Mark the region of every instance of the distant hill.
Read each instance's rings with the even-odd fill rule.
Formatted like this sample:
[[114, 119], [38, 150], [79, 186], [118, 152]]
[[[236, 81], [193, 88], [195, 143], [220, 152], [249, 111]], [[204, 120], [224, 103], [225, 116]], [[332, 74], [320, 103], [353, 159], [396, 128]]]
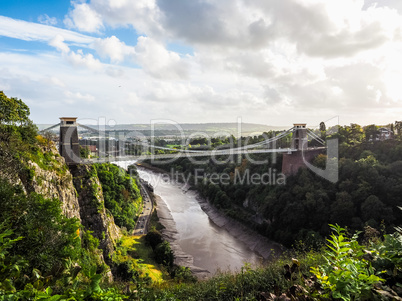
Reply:
[[[184, 123], [182, 124], [154, 124], [152, 129], [152, 124], [118, 124], [112, 127], [110, 126], [106, 126], [105, 130], [116, 132], [122, 131], [127, 132], [138, 132], [146, 136], [152, 135], [152, 131], [155, 136], [181, 135], [181, 133], [188, 135], [198, 132], [210, 135], [214, 134], [218, 134], [222, 136], [229, 135], [238, 136], [238, 123]], [[248, 123], [241, 123], [240, 126], [241, 135], [243, 136], [256, 135], [273, 130], [276, 131], [283, 130], [288, 128], [291, 126], [272, 126], [260, 124]], [[37, 124], [39, 130], [46, 129], [52, 125], [47, 124]], [[97, 129], [97, 126], [93, 125], [86, 125], [89, 127]]]

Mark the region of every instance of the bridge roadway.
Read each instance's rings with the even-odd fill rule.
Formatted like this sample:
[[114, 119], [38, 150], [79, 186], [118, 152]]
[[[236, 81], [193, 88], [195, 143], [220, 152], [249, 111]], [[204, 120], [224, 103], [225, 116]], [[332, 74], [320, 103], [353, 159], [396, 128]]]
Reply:
[[[283, 149], [269, 149], [249, 150], [233, 149], [219, 150], [192, 152], [187, 152], [183, 151], [175, 153], [167, 154], [145, 154], [133, 156], [118, 156], [108, 157], [93, 159], [86, 159], [81, 162], [87, 164], [104, 162], [113, 161], [128, 161], [135, 160], [158, 159], [164, 159], [184, 157], [203, 157], [212, 156], [229, 155], [246, 154], [269, 153], [290, 153], [300, 151], [296, 149], [285, 148]], [[323, 149], [326, 147], [319, 147], [314, 149]]]

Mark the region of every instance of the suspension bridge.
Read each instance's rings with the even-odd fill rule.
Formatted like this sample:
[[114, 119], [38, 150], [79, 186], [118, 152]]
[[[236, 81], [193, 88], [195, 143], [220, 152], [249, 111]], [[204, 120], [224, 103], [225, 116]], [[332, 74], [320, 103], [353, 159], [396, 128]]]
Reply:
[[[306, 124], [297, 124], [273, 137], [268, 138], [263, 141], [243, 146], [219, 148], [208, 150], [201, 150], [172, 148], [154, 145], [150, 144], [148, 140], [138, 141], [130, 141], [129, 144], [143, 148], [141, 154], [135, 155], [126, 155], [124, 145], [125, 141], [120, 141], [123, 145], [118, 152], [106, 148], [105, 144], [99, 142], [99, 148], [98, 150], [99, 158], [93, 159], [84, 159], [80, 158], [78, 135], [78, 126], [101, 136], [102, 139], [108, 139], [105, 135], [105, 131], [100, 131], [88, 126], [77, 123], [75, 118], [71, 117], [61, 117], [61, 122], [45, 129], [40, 132], [42, 133], [60, 127], [59, 148], [60, 153], [65, 159], [67, 164], [85, 164], [120, 161], [143, 160], [150, 159], [154, 160], [161, 159], [169, 159], [183, 157], [209, 157], [241, 155], [248, 155], [264, 153], [284, 153], [284, 163], [289, 165], [282, 168], [293, 174], [295, 169], [303, 165], [304, 157], [302, 159], [297, 153], [310, 153], [309, 157], [314, 154], [322, 152], [326, 148], [324, 140], [311, 130], [306, 127]], [[287, 137], [291, 137], [291, 142], [289, 147], [277, 147], [278, 142]], [[316, 140], [320, 146], [311, 148], [308, 147], [308, 140]], [[156, 151], [161, 151], [164, 153], [156, 153]]]

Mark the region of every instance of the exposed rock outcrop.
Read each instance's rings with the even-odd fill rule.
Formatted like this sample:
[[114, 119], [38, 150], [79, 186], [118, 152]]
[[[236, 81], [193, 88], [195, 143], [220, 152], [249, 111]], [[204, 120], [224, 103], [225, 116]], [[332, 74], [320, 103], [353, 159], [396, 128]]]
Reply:
[[[65, 160], [59, 153], [54, 143], [42, 139], [39, 144], [39, 148], [27, 153], [20, 165], [13, 173], [8, 173], [7, 177], [10, 182], [16, 185], [21, 185], [23, 189], [26, 193], [37, 193], [48, 199], [58, 199], [63, 214], [69, 218], [76, 217], [86, 229], [94, 232], [91, 234], [99, 240], [100, 251], [93, 254], [97, 259], [97, 265], [100, 266], [104, 263], [110, 266], [112, 265], [111, 255], [114, 250], [114, 246], [117, 240], [120, 236], [120, 229], [115, 225], [113, 216], [105, 209], [102, 188], [97, 175], [95, 168], [88, 165], [73, 166], [69, 169], [65, 162]], [[109, 268], [104, 274], [104, 280], [111, 282], [114, 279]]]
[[79, 211], [80, 209], [81, 222], [87, 230], [93, 231], [93, 236], [100, 240], [100, 247], [103, 251], [105, 261], [109, 266], [111, 263], [111, 256], [113, 252], [115, 244], [120, 235], [120, 229], [115, 225], [113, 216], [108, 212], [104, 205], [104, 199], [101, 185], [94, 167], [89, 165], [79, 165], [70, 167], [70, 170], [74, 177], [73, 182], [78, 193]]
[[73, 217], [80, 219], [79, 205], [76, 191], [73, 185], [73, 178], [66, 165], [63, 157], [60, 156], [54, 144], [42, 149], [42, 153], [28, 161], [25, 172], [20, 172], [19, 177], [24, 187], [26, 192], [35, 192], [42, 195], [46, 198], [55, 199], [59, 199], [61, 203], [61, 208], [64, 215], [70, 218]]

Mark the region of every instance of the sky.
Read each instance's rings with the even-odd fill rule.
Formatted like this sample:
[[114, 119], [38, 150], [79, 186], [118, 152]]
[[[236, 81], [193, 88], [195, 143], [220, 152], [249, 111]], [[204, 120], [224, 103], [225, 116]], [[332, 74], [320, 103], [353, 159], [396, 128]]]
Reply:
[[312, 126], [338, 116], [340, 125], [352, 123], [386, 125], [402, 118], [402, 1], [398, 0], [168, 0], [56, 0], [0, 0], [0, 88], [7, 96], [21, 98], [31, 108], [31, 117], [35, 123], [56, 124], [62, 116], [73, 116], [89, 122], [106, 119], [108, 123], [146, 123], [167, 121], [173, 123], [242, 122], [279, 126], [302, 122]]

